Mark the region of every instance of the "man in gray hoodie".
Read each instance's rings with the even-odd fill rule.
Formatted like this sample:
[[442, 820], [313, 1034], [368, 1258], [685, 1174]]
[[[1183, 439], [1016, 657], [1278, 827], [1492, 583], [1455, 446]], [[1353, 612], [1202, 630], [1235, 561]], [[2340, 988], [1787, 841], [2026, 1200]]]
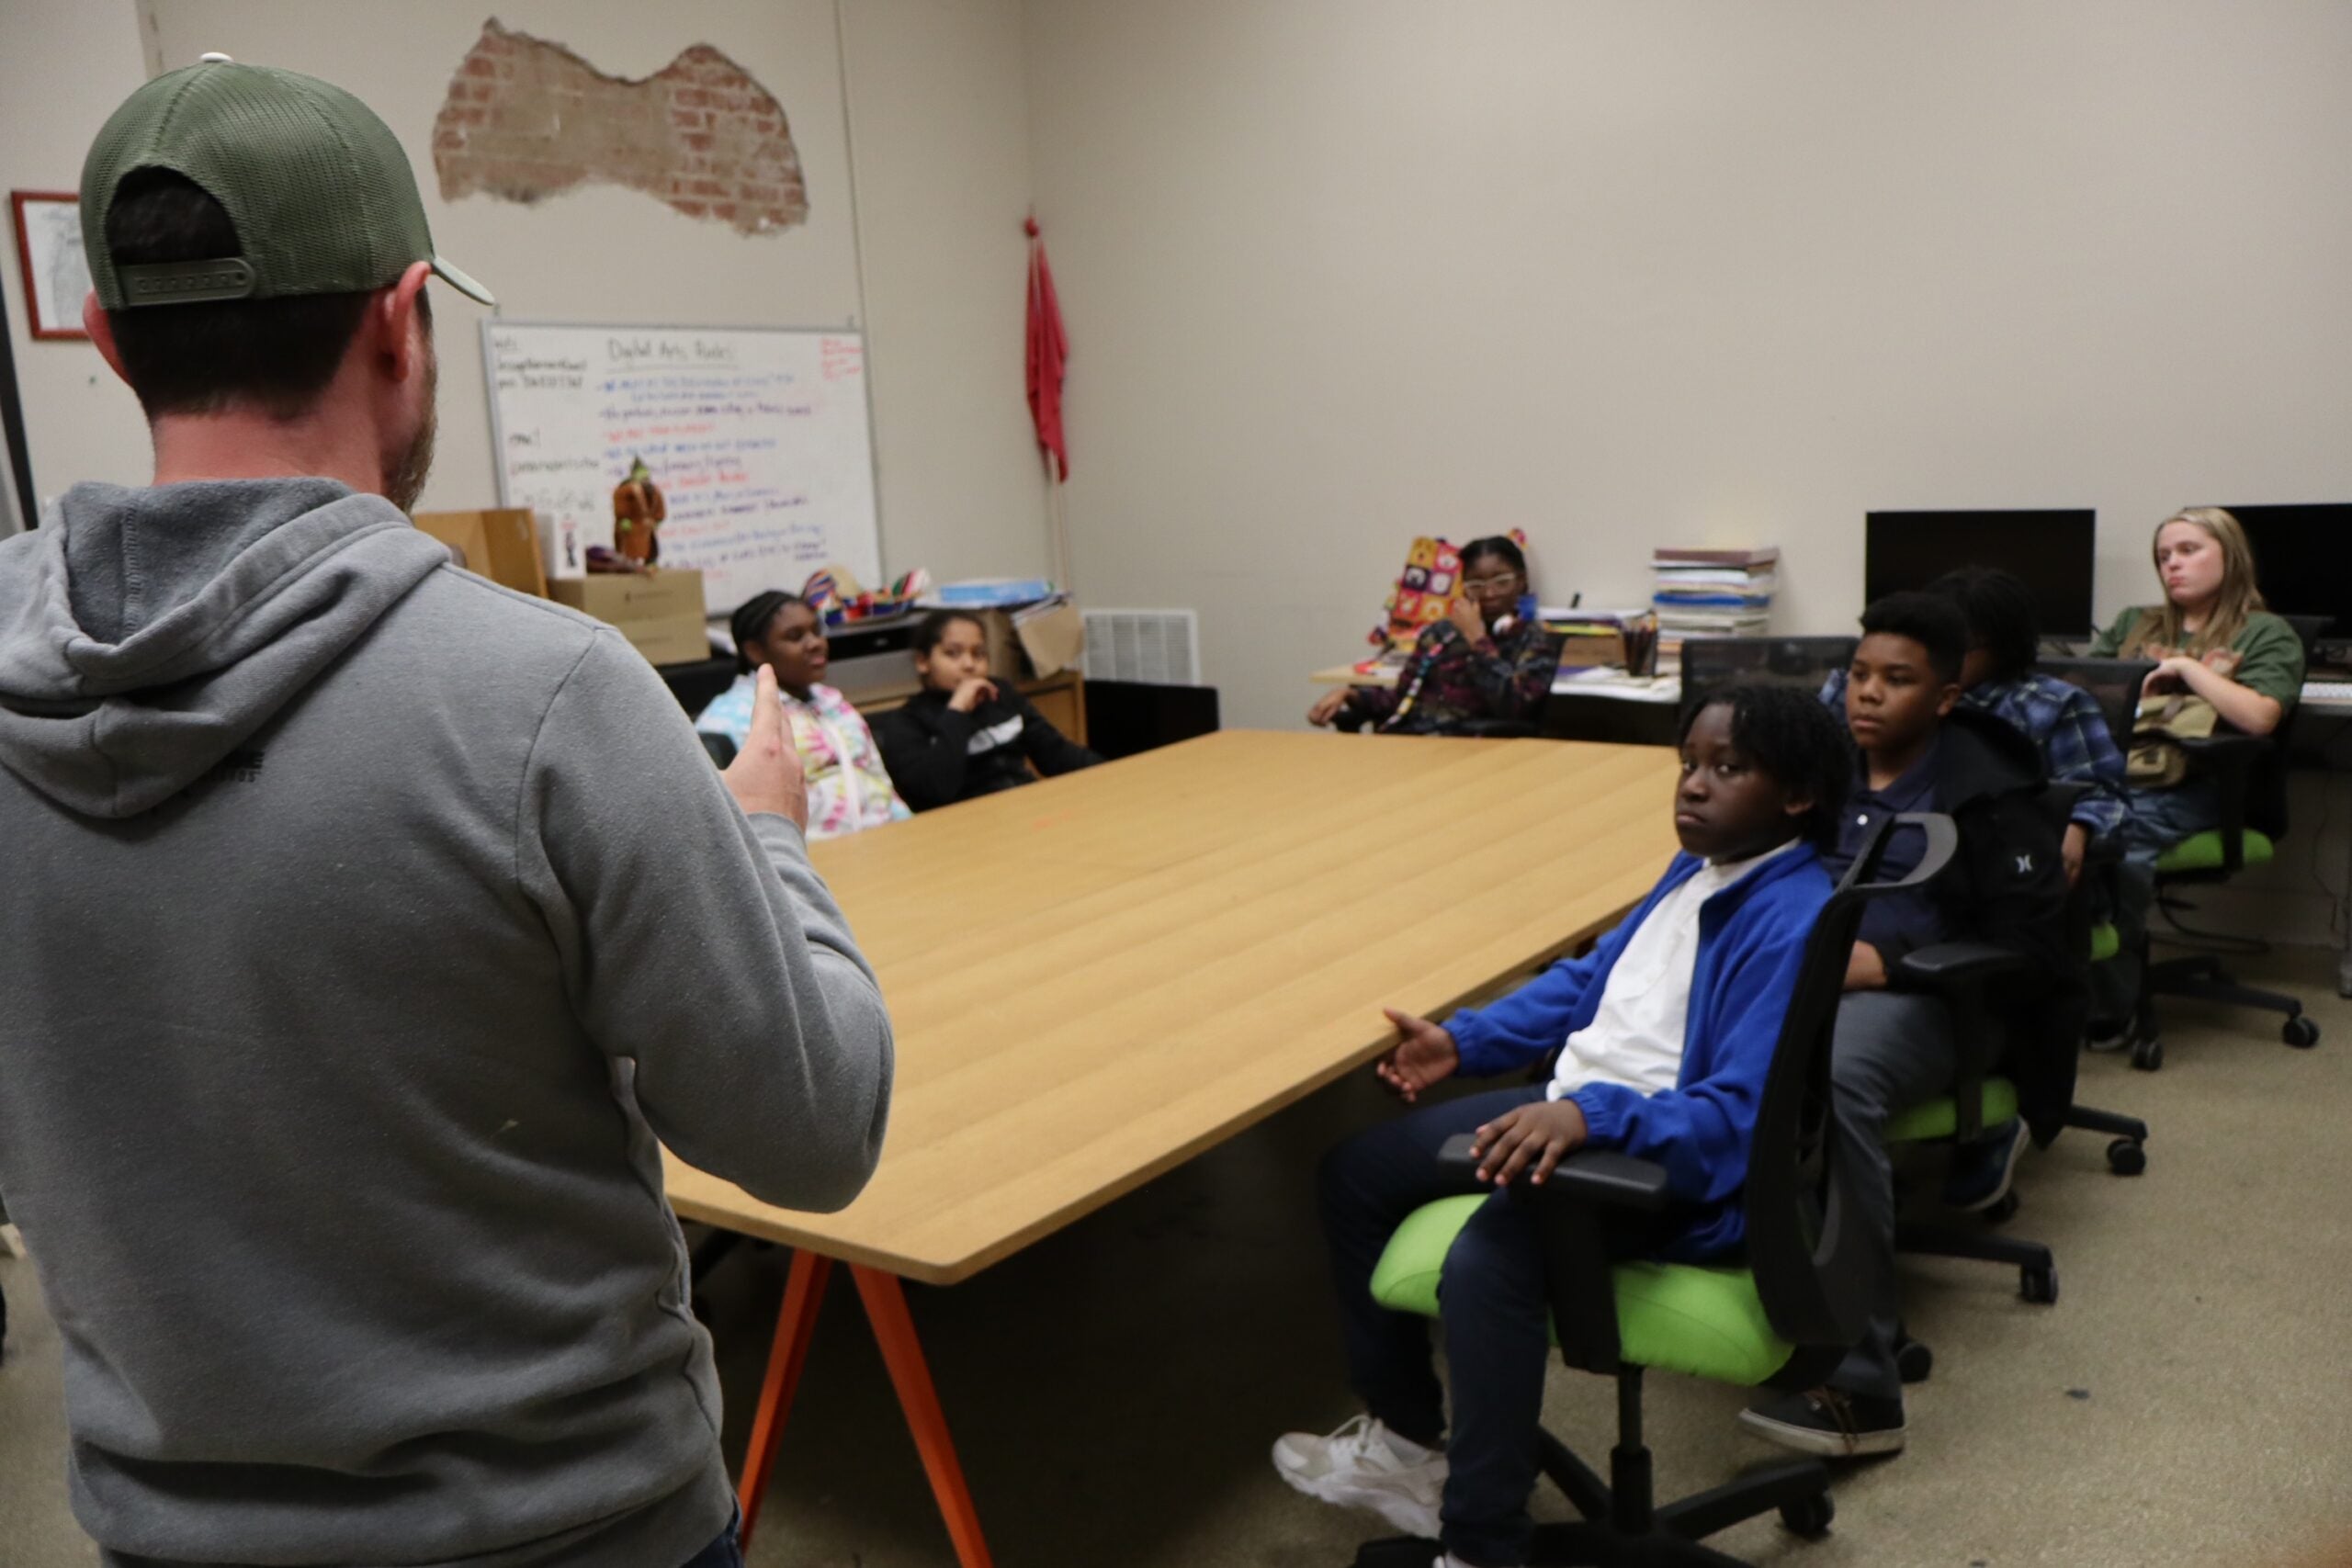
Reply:
[[142, 86], [102, 130], [83, 175], [92, 337], [146, 407], [156, 445], [153, 489], [80, 485], [0, 556], [0, 1189], [30, 1248], [63, 1340], [74, 1507], [114, 1568], [205, 1563], [701, 1568], [737, 1558], [709, 1341], [688, 1312], [685, 1249], [663, 1194], [656, 1142], [774, 1203], [830, 1211], [853, 1200], [877, 1161], [893, 1073], [889, 1025], [874, 976], [804, 851], [802, 781], [772, 691], [750, 746], [722, 779], [649, 665], [609, 627], [469, 576], [405, 518], [429, 457], [434, 366], [426, 279], [488, 297], [434, 254], [409, 165], [380, 119], [325, 83], [214, 58]]

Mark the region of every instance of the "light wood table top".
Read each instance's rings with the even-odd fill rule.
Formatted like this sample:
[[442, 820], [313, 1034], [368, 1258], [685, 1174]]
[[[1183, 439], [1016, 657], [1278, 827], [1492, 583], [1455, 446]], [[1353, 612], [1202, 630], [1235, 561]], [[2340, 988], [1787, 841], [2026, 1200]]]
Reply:
[[1668, 805], [1676, 755], [1653, 747], [1226, 731], [814, 847], [813, 854], [879, 975], [896, 1027], [898, 1075], [888, 1142], [874, 1182], [851, 1208], [831, 1216], [777, 1210], [671, 1157], [667, 1190], [680, 1214], [934, 1284], [964, 1280], [1374, 1058], [1394, 1042], [1382, 1005], [1438, 1016], [1602, 931], [1646, 892], [1676, 847]]

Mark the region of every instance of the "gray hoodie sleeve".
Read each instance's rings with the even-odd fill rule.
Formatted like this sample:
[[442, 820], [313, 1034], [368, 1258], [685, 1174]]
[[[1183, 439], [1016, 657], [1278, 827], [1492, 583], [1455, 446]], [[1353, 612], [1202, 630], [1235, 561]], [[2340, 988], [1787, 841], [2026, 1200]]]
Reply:
[[686, 717], [647, 662], [616, 633], [600, 629], [548, 707], [525, 771], [515, 846], [519, 886], [542, 912], [561, 952], [579, 1021], [606, 1055], [634, 1061], [637, 1099], [654, 1132], [681, 1158], [778, 1206], [828, 1212], [845, 1206], [862, 1190], [880, 1154], [893, 1076], [893, 1037], [877, 983], [831, 896], [809, 863], [800, 831], [783, 817], [745, 818], [696, 741]]

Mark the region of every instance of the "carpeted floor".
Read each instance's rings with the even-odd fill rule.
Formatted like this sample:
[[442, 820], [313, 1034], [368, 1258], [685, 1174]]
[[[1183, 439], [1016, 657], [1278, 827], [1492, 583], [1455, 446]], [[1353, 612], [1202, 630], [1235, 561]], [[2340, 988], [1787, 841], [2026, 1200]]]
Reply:
[[[1910, 1324], [1938, 1356], [1933, 1380], [1913, 1390], [1909, 1452], [1843, 1475], [1832, 1536], [1803, 1543], [1766, 1518], [1717, 1537], [1714, 1544], [1759, 1564], [1827, 1568], [1962, 1568], [2301, 1562], [2352, 1529], [2352, 1006], [2335, 997], [2333, 954], [2293, 949], [2245, 967], [2303, 996], [2324, 1032], [2316, 1051], [2290, 1051], [2263, 1015], [2175, 1007], [2165, 1070], [2143, 1076], [2111, 1056], [2086, 1059], [2082, 1099], [2153, 1122], [2149, 1171], [2131, 1180], [2108, 1174], [2101, 1138], [2075, 1134], [2021, 1165], [2017, 1230], [2056, 1247], [2063, 1299], [2049, 1308], [2020, 1301], [2014, 1271], [1957, 1261], [1906, 1263]], [[1378, 1524], [1294, 1495], [1272, 1476], [1264, 1450], [1282, 1429], [1330, 1427], [1349, 1415], [1308, 1195], [1313, 1159], [1334, 1137], [1390, 1110], [1368, 1082], [1340, 1086], [964, 1286], [911, 1299], [997, 1560], [1007, 1568], [1340, 1568]], [[828, 1307], [752, 1558], [755, 1568], [932, 1568], [955, 1561], [854, 1295], [841, 1290]], [[0, 1562], [10, 1568], [88, 1568], [96, 1555], [66, 1511], [56, 1332], [40, 1308], [28, 1264], [0, 1259], [14, 1321], [0, 1385]], [[1702, 1488], [1778, 1452], [1735, 1431], [1739, 1393], [1658, 1374], [1650, 1380], [1651, 1434], [1663, 1496]], [[719, 1266], [704, 1293], [728, 1382], [730, 1457], [741, 1445], [783, 1276], [781, 1255], [744, 1251]], [[1555, 1368], [1546, 1400], [1554, 1429], [1597, 1461], [1611, 1438], [1607, 1384]]]

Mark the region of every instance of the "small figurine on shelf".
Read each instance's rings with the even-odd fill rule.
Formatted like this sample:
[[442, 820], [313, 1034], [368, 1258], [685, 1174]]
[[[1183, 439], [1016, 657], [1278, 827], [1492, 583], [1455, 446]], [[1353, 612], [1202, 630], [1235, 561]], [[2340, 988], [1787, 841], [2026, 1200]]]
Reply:
[[628, 478], [612, 492], [616, 553], [637, 570], [648, 569], [658, 559], [659, 547], [655, 535], [659, 525], [666, 519], [666, 503], [647, 466], [635, 454]]

